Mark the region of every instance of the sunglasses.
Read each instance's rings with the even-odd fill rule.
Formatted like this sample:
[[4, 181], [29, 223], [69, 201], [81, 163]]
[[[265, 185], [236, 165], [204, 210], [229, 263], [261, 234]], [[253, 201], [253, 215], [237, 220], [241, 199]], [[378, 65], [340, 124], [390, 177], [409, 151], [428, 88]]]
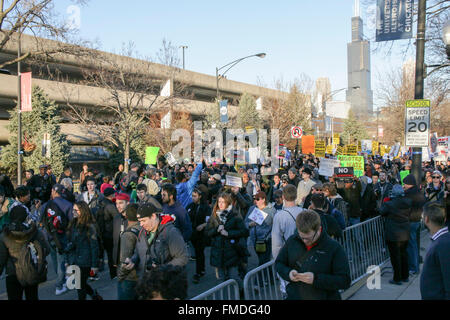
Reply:
[[265, 200], [265, 198], [255, 198], [256, 201]]
[[433, 179], [440, 179], [440, 176], [432, 176]]

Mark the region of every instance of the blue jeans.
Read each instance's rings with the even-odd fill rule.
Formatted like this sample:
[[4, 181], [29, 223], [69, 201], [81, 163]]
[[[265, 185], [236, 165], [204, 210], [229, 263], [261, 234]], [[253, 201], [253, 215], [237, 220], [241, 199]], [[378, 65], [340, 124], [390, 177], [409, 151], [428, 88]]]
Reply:
[[63, 286], [66, 282], [65, 278], [66, 274], [66, 271], [65, 264], [67, 260], [66, 256], [67, 255], [58, 253], [56, 249], [51, 246], [50, 247], [50, 253], [52, 260], [53, 265], [55, 272], [57, 275], [56, 288], [61, 290]]
[[135, 288], [137, 284], [137, 281], [124, 280], [123, 281], [119, 281], [117, 286], [118, 290], [118, 300], [136, 300], [136, 293]]
[[415, 272], [419, 272], [419, 259], [417, 243], [417, 231], [420, 226], [420, 222], [411, 222], [410, 225], [410, 238], [408, 242], [407, 250], [408, 258], [408, 263], [409, 271]]

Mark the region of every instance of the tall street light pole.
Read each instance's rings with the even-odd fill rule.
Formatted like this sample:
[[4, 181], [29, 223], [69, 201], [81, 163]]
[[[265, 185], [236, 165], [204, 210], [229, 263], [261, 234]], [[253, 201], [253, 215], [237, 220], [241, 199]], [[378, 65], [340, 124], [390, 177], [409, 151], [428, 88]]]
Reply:
[[[414, 99], [423, 99], [424, 95], [424, 65], [425, 43], [426, 10], [426, 0], [419, 0], [418, 9], [418, 22], [417, 29], [416, 52], [416, 65], [415, 82], [415, 86]], [[422, 155], [420, 147], [413, 147], [412, 163], [411, 170], [418, 184], [422, 183], [421, 182], [422, 176], [421, 168], [422, 170]]]
[[187, 46], [182, 45], [182, 46], [179, 47], [182, 48], [183, 65], [183, 69], [185, 69], [185, 49], [186, 49], [189, 47]]
[[[257, 54], [256, 54], [244, 57], [231, 62], [219, 68], [216, 67], [216, 95], [217, 101], [221, 101], [220, 100], [219, 81], [221, 77], [223, 77], [230, 69], [243, 60], [244, 60], [251, 57], [255, 57], [264, 58], [266, 55], [266, 53], [259, 53]], [[225, 71], [220, 75], [219, 76], [219, 71], [225, 68], [227, 67], [229, 68]]]

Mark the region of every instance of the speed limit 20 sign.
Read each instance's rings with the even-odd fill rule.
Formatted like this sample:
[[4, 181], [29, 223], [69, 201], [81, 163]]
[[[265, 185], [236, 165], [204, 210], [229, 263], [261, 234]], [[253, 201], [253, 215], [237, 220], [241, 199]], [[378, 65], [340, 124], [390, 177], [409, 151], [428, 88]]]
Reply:
[[430, 100], [410, 100], [406, 102], [405, 130], [405, 145], [412, 147], [427, 147], [429, 143], [430, 112]]

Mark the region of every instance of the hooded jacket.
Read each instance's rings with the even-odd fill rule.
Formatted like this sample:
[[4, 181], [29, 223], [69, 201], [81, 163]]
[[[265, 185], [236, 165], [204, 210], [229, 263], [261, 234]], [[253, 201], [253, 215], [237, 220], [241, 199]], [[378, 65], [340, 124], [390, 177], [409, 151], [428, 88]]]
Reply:
[[199, 178], [203, 167], [202, 163], [201, 163], [199, 164], [198, 164], [193, 173], [191, 178], [187, 181], [185, 182], [179, 183], [176, 185], [177, 195], [177, 199], [185, 209], [190, 203], [192, 203], [192, 193]]
[[174, 224], [180, 231], [183, 237], [184, 241], [188, 242], [192, 234], [192, 224], [188, 214], [186, 210], [178, 200], [173, 205], [169, 206], [168, 204], [163, 204], [163, 214], [175, 215], [175, 220]]
[[161, 215], [161, 221], [155, 233], [154, 238], [150, 245], [148, 242], [149, 233], [143, 228], [139, 234], [136, 244], [135, 256], [132, 260], [136, 261], [138, 278], [141, 278], [146, 270], [153, 264], [160, 265], [169, 264], [175, 266], [185, 266], [188, 262], [188, 252], [183, 238], [179, 230], [175, 227], [172, 216], [166, 215]]
[[[286, 289], [288, 296], [288, 300], [341, 300], [339, 290], [350, 288], [351, 281], [349, 263], [345, 252], [342, 246], [323, 232], [314, 246], [308, 251], [303, 241], [297, 232], [289, 238], [284, 246], [278, 254], [275, 264], [275, 269], [282, 278], [288, 282]], [[303, 282], [291, 282], [289, 274], [294, 268], [298, 273], [311, 272], [314, 274], [314, 279], [312, 284], [307, 284]]]
[[23, 245], [34, 237], [40, 242], [44, 251], [46, 257], [50, 252], [50, 247], [42, 231], [38, 230], [34, 222], [29, 225], [24, 225], [19, 228], [15, 228], [13, 224], [9, 224], [0, 235], [0, 273], [1, 275], [6, 265], [6, 275], [16, 275], [16, 268], [14, 263], [18, 258]]

